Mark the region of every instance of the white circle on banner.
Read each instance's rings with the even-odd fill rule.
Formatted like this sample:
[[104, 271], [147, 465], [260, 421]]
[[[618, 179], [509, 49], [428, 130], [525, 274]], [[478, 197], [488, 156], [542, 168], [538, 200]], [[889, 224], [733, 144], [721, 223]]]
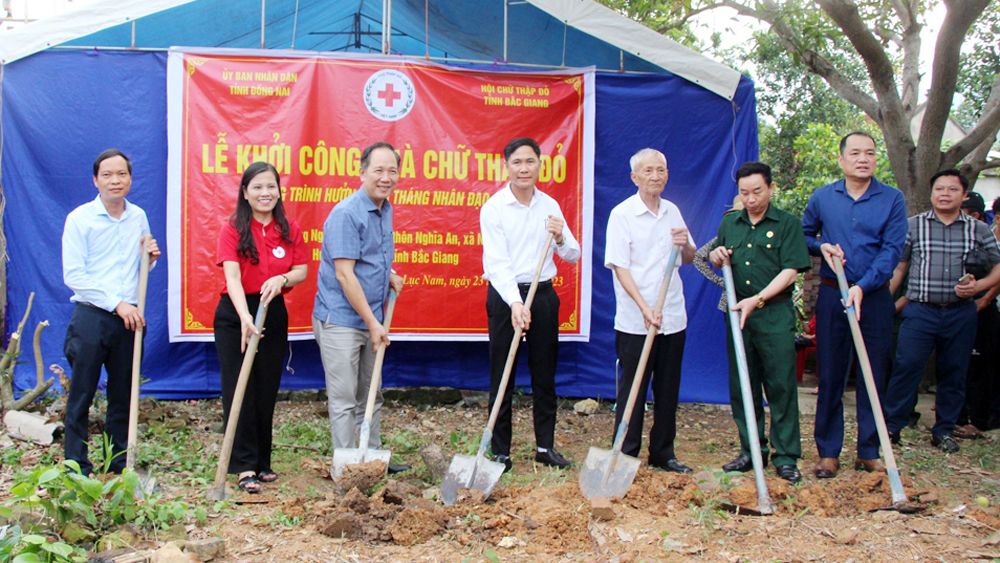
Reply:
[[368, 111], [375, 117], [383, 121], [392, 122], [403, 118], [411, 111], [415, 102], [415, 88], [411, 80], [403, 73], [393, 69], [384, 69], [374, 73], [365, 84], [363, 92], [363, 98]]
[[284, 257], [286, 253], [284, 248], [280, 246], [273, 248], [273, 254], [276, 258], [280, 259]]

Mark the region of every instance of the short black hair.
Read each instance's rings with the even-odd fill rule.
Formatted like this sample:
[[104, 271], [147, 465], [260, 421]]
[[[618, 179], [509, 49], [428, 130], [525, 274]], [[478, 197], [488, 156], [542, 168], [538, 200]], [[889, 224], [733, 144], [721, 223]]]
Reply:
[[361, 157], [361, 170], [365, 172], [370, 162], [371, 154], [374, 150], [382, 148], [389, 149], [395, 155], [398, 167], [400, 164], [400, 157], [392, 145], [384, 141], [380, 141], [370, 145], [363, 150]]
[[947, 176], [949, 177], [953, 176], [958, 178], [963, 188], [963, 193], [967, 192], [969, 187], [969, 181], [958, 169], [947, 169], [938, 172], [931, 177], [929, 184], [932, 188], [938, 178]]
[[535, 152], [536, 156], [541, 157], [541, 152], [540, 147], [536, 141], [530, 138], [524, 137], [514, 139], [507, 144], [503, 152], [505, 161], [509, 159], [516, 150], [524, 146], [528, 146]]
[[736, 179], [737, 183], [741, 179], [756, 174], [760, 174], [764, 179], [767, 186], [772, 185], [772, 174], [770, 166], [764, 163], [755, 161], [749, 161], [751, 162], [746, 162], [736, 171]]
[[105, 160], [118, 156], [122, 157], [126, 161], [129, 174], [132, 174], [132, 163], [128, 156], [118, 149], [112, 148], [100, 153], [96, 158], [93, 164], [93, 175], [96, 179], [98, 175], [101, 163]]
[[992, 206], [992, 211], [993, 211], [995, 215], [999, 213], [1000, 213], [1000, 197], [998, 197], [993, 201]]
[[850, 133], [842, 137], [839, 143], [839, 151], [842, 156], [846, 148], [846, 144], [849, 138], [853, 136], [863, 136], [868, 138], [872, 140], [873, 144], [878, 145], [874, 138], [870, 133], [864, 131], [858, 130]]

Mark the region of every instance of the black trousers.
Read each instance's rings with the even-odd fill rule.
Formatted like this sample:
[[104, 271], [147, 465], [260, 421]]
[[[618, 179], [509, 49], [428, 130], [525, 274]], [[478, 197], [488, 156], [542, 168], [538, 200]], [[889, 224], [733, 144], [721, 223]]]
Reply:
[[995, 301], [978, 313], [978, 320], [976, 338], [968, 372], [965, 408], [961, 419], [981, 429], [987, 429], [991, 420], [1000, 420], [1000, 349], [1000, 314]]
[[[557, 400], [555, 384], [555, 375], [558, 357], [559, 299], [550, 281], [539, 284], [531, 309], [531, 323], [525, 335], [528, 352], [528, 363], [531, 379], [535, 439], [537, 447], [548, 449], [554, 446]], [[503, 372], [515, 331], [511, 324], [511, 309], [494, 288], [489, 286], [486, 304], [490, 341], [490, 409], [496, 401]], [[517, 362], [516, 357], [506, 391], [502, 399], [491, 443], [493, 455], [510, 455], [512, 429], [511, 416], [512, 392]], [[527, 284], [520, 284], [522, 300], [526, 298], [528, 291]], [[518, 347], [519, 356], [523, 346]]]
[[[686, 330], [667, 335], [656, 334], [641, 385], [622, 448], [622, 453], [638, 458], [641, 445], [645, 400], [651, 382], [654, 399], [654, 415], [649, 441], [649, 463], [662, 463], [675, 458], [674, 441], [676, 434], [676, 412], [678, 401], [683, 351], [686, 338]], [[614, 433], [621, 422], [638, 365], [646, 335], [635, 335], [616, 331], [616, 352], [621, 365], [622, 372], [617, 391]]]
[[114, 456], [110, 464], [110, 471], [118, 473], [125, 469], [132, 367], [135, 332], [127, 329], [122, 319], [115, 314], [93, 306], [77, 303], [68, 326], [63, 350], [71, 368], [71, 381], [64, 420], [65, 428], [64, 442], [65, 459], [77, 461], [83, 475], [89, 475], [93, 467], [88, 457], [88, 429], [89, 411], [100, 379], [102, 366], [107, 370], [107, 412], [104, 431], [111, 437], [112, 447], [110, 452], [104, 450], [102, 440], [102, 457]]
[[[276, 397], [279, 390], [288, 332], [288, 319], [283, 297], [279, 295], [270, 301], [263, 331], [248, 379], [238, 421], [228, 471], [231, 475], [251, 471], [258, 473], [271, 470], [272, 427]], [[227, 424], [244, 356], [240, 350], [241, 322], [228, 294], [221, 296], [214, 318], [215, 346], [219, 357], [225, 423]], [[250, 314], [256, 316], [261, 294], [251, 294], [245, 296]]]

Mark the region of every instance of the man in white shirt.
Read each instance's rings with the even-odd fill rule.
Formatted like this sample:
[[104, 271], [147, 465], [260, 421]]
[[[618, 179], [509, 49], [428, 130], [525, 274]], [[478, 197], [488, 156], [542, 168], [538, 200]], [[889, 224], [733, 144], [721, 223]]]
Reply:
[[[537, 451], [535, 461], [554, 467], [567, 467], [571, 464], [553, 447], [557, 405], [555, 375], [558, 355], [559, 299], [551, 282], [557, 271], [553, 258], [554, 253], [570, 264], [577, 262], [581, 255], [580, 246], [567, 227], [558, 203], [535, 187], [541, 169], [539, 144], [529, 138], [516, 138], [504, 148], [504, 158], [509, 178], [508, 185], [495, 194], [482, 208], [480, 218], [482, 234], [484, 277], [489, 283], [486, 306], [489, 326], [491, 375], [490, 406], [494, 404], [515, 330], [519, 326], [525, 331], [533, 401], [534, 426]], [[504, 464], [507, 472], [513, 466], [510, 457], [512, 384], [509, 384], [503, 397], [491, 444], [495, 460]], [[523, 307], [548, 232], [554, 234], [554, 243], [547, 253], [535, 297], [530, 310]], [[514, 380], [516, 361], [510, 377]]]
[[[612, 209], [607, 229], [605, 266], [614, 271], [616, 349], [622, 372], [617, 392], [615, 430], [619, 426], [637, 368], [647, 332], [652, 324], [658, 329], [643, 378], [638, 401], [644, 401], [651, 379], [654, 398], [654, 418], [649, 440], [649, 465], [672, 472], [691, 473], [692, 469], [677, 460], [673, 444], [676, 433], [676, 415], [687, 322], [682, 282], [676, 268], [672, 275], [662, 311], [653, 310], [666, 270], [671, 248], [677, 246], [683, 264], [693, 263], [695, 244], [676, 205], [660, 197], [668, 179], [667, 160], [661, 152], [648, 148], [637, 152], [630, 160], [632, 179], [639, 191]], [[622, 450], [627, 455], [638, 457], [641, 445], [644, 408], [634, 408]]]
[[[130, 190], [132, 165], [126, 155], [116, 149], [109, 149], [99, 154], [93, 165], [94, 183], [100, 193], [94, 200], [77, 208], [67, 216], [62, 241], [64, 283], [75, 293], [70, 300], [77, 303], [67, 329], [64, 350], [72, 374], [65, 416], [65, 458], [76, 462], [84, 476], [93, 469], [87, 451], [89, 410], [100, 378], [102, 365], [108, 373], [106, 394], [108, 402], [105, 429], [112, 441], [111, 451], [101, 454], [107, 457], [115, 456], [110, 463], [111, 472], [120, 473], [126, 466], [127, 438], [135, 330], [144, 330], [146, 320], [136, 306], [139, 277], [141, 237], [151, 232], [144, 210], [125, 199]], [[160, 254], [156, 241], [150, 237], [146, 247], [152, 263]]]

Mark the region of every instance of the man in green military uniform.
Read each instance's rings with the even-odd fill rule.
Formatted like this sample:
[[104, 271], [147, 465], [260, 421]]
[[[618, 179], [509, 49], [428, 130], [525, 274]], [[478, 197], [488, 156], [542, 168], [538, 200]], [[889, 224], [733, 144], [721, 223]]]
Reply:
[[[735, 174], [744, 211], [724, 215], [718, 231], [717, 246], [709, 255], [714, 267], [721, 268], [727, 256], [731, 261], [738, 303], [730, 306], [739, 312], [764, 464], [768, 461], [768, 441], [765, 433], [762, 388], [771, 406], [770, 444], [774, 451], [772, 458], [778, 476], [792, 483], [801, 482], [801, 474], [797, 466], [801, 453], [794, 343], [796, 321], [791, 294], [798, 272], [810, 269], [810, 260], [800, 220], [791, 214], [769, 204], [775, 189], [769, 165], [757, 162], [747, 162]], [[723, 466], [723, 470], [744, 472], [753, 469], [731, 329], [727, 322], [731, 406], [740, 435], [741, 453], [737, 458]]]

